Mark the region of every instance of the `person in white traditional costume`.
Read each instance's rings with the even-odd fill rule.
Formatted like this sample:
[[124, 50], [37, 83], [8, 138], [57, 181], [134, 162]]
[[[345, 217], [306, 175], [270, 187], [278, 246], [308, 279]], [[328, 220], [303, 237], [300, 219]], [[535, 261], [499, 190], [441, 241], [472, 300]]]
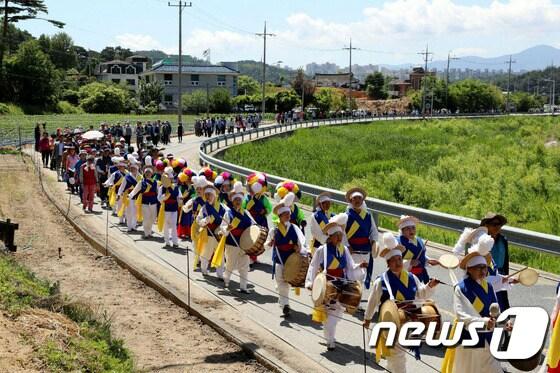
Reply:
[[270, 231], [265, 246], [272, 248], [273, 271], [272, 275], [276, 280], [276, 284], [279, 295], [278, 302], [285, 317], [290, 315], [289, 296], [290, 284], [284, 280], [283, 274], [284, 264], [288, 258], [293, 253], [305, 254], [307, 250], [303, 233], [298, 226], [290, 222], [291, 207], [295, 200], [295, 194], [290, 192], [273, 208], [273, 213], [279, 217], [278, 226]]
[[[405, 249], [390, 232], [383, 233], [382, 249], [379, 255], [387, 261], [388, 270], [378, 277], [373, 283], [372, 290], [368, 302], [364, 317], [364, 327], [368, 328], [376, 310], [387, 300], [395, 301], [396, 303], [408, 301], [412, 301], [418, 298], [426, 299], [431, 297], [438, 280], [432, 279], [426, 284], [422, 283], [414, 274], [410, 273], [404, 269], [402, 255]], [[401, 346], [397, 344], [392, 349], [385, 346], [384, 341], [379, 340], [376, 349], [376, 360], [378, 363], [383, 356], [387, 361], [387, 369], [391, 372], [397, 373], [402, 373], [406, 372], [406, 352]]]
[[310, 226], [312, 238], [310, 245], [310, 248], [312, 255], [317, 248], [326, 243], [328, 236], [323, 231], [324, 227], [329, 223], [329, 219], [335, 215], [329, 212], [331, 205], [331, 194], [328, 192], [321, 192], [316, 199], [316, 208], [310, 221]]
[[[357, 274], [356, 269], [367, 267], [368, 262], [355, 263], [347, 247], [342, 244], [343, 237], [347, 219], [347, 215], [343, 213], [330, 218], [322, 230], [322, 234], [326, 237], [326, 242], [317, 248], [314, 254], [307, 273], [306, 280], [306, 288], [311, 290], [316, 275], [320, 272], [325, 273], [328, 282], [329, 280], [340, 292], [348, 282], [361, 280], [362, 274], [360, 270]], [[335, 346], [335, 335], [337, 323], [341, 319], [345, 309], [345, 306], [335, 299], [328, 304], [314, 309], [313, 320], [324, 324], [324, 334], [327, 344], [327, 350], [334, 350]]]
[[[371, 213], [367, 209], [365, 202], [367, 195], [365, 190], [355, 186], [346, 192], [346, 200], [348, 204], [346, 212], [348, 219], [345, 229], [345, 233], [344, 244], [349, 248], [355, 262], [360, 262], [364, 261], [368, 262], [363, 281], [366, 289], [370, 289], [373, 273], [374, 258], [377, 256], [378, 250], [376, 243], [378, 239], [378, 230], [374, 219]], [[365, 291], [362, 296], [365, 296]], [[362, 310], [360, 306], [358, 309]]]
[[118, 213], [119, 217], [125, 216], [128, 232], [135, 231], [138, 221], [135, 200], [130, 197], [130, 194], [137, 184], [142, 180], [142, 176], [139, 172], [139, 163], [134, 157], [130, 156], [128, 160], [129, 162], [129, 173], [125, 175], [124, 180], [120, 185], [117, 194], [117, 198], [123, 202]]
[[229, 194], [229, 202], [231, 200], [232, 208], [228, 210], [224, 218], [227, 226], [223, 233], [226, 237], [225, 255], [226, 261], [226, 266], [224, 274], [225, 287], [229, 286], [231, 276], [233, 271], [236, 270], [239, 272], [240, 280], [240, 293], [248, 293], [247, 287], [250, 258], [240, 247], [241, 236], [245, 230], [255, 223], [248, 212], [242, 208], [242, 204], [244, 197], [244, 193], [242, 183], [237, 180]]
[[[214, 252], [221, 237], [221, 232], [227, 228], [227, 223], [224, 219], [226, 212], [225, 208], [220, 202], [218, 196], [219, 191], [212, 182], [207, 182], [203, 192], [204, 203], [201, 207], [196, 218], [197, 225], [202, 228], [197, 239], [198, 251], [200, 256], [201, 271], [203, 275], [208, 275], [208, 265], [212, 258]], [[219, 280], [223, 280], [223, 272], [224, 268], [222, 263], [216, 267], [216, 274]]]
[[[489, 346], [495, 324], [495, 318], [490, 316], [491, 308], [499, 308], [493, 286], [487, 279], [488, 269], [487, 256], [495, 241], [487, 233], [477, 234], [476, 243], [468, 249], [468, 253], [460, 262], [460, 268], [466, 271], [465, 277], [454, 287], [454, 309], [457, 321], [465, 322], [465, 326], [460, 340], [471, 338], [467, 329], [472, 322], [484, 322], [484, 330], [478, 332], [479, 343], [472, 347], [464, 347], [459, 344], [457, 347], [447, 349], [441, 369], [442, 373], [499, 373], [503, 372], [500, 363], [491, 355]], [[512, 323], [508, 321], [504, 329], [508, 331], [512, 330]], [[465, 238], [464, 242], [469, 240]]]

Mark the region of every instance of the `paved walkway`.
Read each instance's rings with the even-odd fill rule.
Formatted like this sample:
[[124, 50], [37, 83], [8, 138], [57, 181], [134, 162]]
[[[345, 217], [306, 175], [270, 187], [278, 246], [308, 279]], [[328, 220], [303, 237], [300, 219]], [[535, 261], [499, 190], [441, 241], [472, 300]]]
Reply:
[[[213, 275], [205, 278], [197, 271], [192, 271], [192, 265], [188, 268], [190, 277], [194, 285], [203, 289], [240, 312], [245, 317], [303, 353], [321, 365], [326, 371], [341, 372], [362, 372], [364, 355], [361, 319], [345, 314], [337, 328], [337, 350], [327, 353], [321, 327], [311, 321], [311, 299], [308, 291], [302, 290], [300, 295], [291, 294], [292, 317], [284, 319], [278, 306], [274, 280], [271, 276], [271, 254], [268, 250], [259, 258], [261, 262], [249, 275], [251, 293], [247, 295], [237, 293], [238, 278], [234, 273], [230, 286], [232, 290], [224, 289], [222, 282], [218, 282]], [[188, 259], [193, 259], [191, 244], [187, 241], [182, 242], [179, 249], [163, 248], [163, 238], [159, 235], [150, 240], [141, 240], [141, 230], [128, 235], [124, 226], [119, 226], [116, 218], [109, 216], [109, 224], [108, 231], [112, 234], [122, 232], [121, 242], [125, 243], [136, 250], [138, 255], [143, 256], [158, 264], [162, 270], [171, 270], [182, 275], [187, 276], [187, 250], [191, 251]], [[552, 281], [540, 279], [537, 285], [531, 288], [517, 287], [510, 292], [511, 305], [540, 305], [548, 311], [552, 308], [555, 285]], [[439, 371], [444, 349], [422, 348], [422, 361], [415, 361], [412, 355], [408, 356], [408, 371], [413, 372], [426, 372]], [[185, 158], [191, 167], [198, 169], [198, 146], [204, 139], [190, 135], [184, 137], [182, 144], [173, 143], [165, 149], [165, 153], [169, 152]], [[445, 320], [452, 319], [452, 288], [440, 284], [434, 298]], [[107, 214], [87, 215], [87, 221], [105, 229]], [[380, 366], [373, 362], [372, 353], [368, 351], [367, 360], [367, 372], [384, 371], [384, 360]], [[432, 277], [436, 277], [446, 282], [450, 281], [447, 271], [435, 266], [429, 270]], [[374, 272], [379, 274], [386, 269], [385, 260], [376, 260]], [[434, 247], [428, 247], [428, 255], [438, 257], [444, 252]], [[77, 197], [71, 197], [71, 205], [80, 206]], [[99, 211], [99, 204], [94, 208]], [[59, 188], [64, 188], [60, 182]]]

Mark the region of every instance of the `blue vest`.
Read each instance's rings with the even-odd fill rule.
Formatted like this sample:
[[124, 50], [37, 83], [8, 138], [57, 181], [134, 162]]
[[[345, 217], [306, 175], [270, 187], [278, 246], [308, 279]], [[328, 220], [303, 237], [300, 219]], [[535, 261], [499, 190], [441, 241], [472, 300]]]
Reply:
[[262, 215], [263, 211], [267, 211], [266, 210], [265, 206], [262, 200], [267, 197], [261, 196], [259, 197], [247, 195], [245, 198], [246, 200], [246, 208], [250, 213], [254, 219], [257, 224], [266, 228], [268, 228], [268, 223], [267, 219], [266, 214]]
[[413, 259], [419, 261], [419, 265], [411, 269], [411, 272], [419, 278], [419, 280], [425, 283], [429, 282], [429, 276], [426, 269], [426, 265], [427, 259], [426, 254], [425, 245], [423, 241], [420, 237], [416, 237], [417, 245], [416, 245], [405, 237], [402, 235], [398, 237], [398, 242], [402, 244], [406, 249], [402, 256], [404, 260], [405, 259]]
[[[491, 284], [490, 284], [484, 280], [487, 287], [486, 289], [475, 281], [468, 277], [466, 277], [457, 285], [463, 294], [471, 303], [475, 309], [480, 315], [482, 317], [490, 317], [490, 305], [497, 302], [494, 290]], [[479, 343], [473, 348], [480, 348], [484, 347], [484, 342], [487, 341], [489, 345], [492, 336], [492, 332], [478, 332], [479, 338]], [[462, 339], [469, 338], [469, 333], [464, 329], [461, 338]]]
[[[413, 300], [416, 298], [417, 287], [414, 278], [413, 274], [403, 270], [401, 273], [402, 279], [398, 277], [392, 272], [389, 270], [385, 272], [394, 298], [396, 301]], [[380, 305], [387, 300], [391, 298], [386, 284], [383, 276], [378, 276], [381, 279], [382, 293]]]
[[[129, 172], [125, 177], [124, 183], [126, 183], [125, 188], [125, 192], [128, 188], [128, 190], [130, 193], [135, 186], [136, 186], [137, 182], [136, 178], [131, 174]], [[136, 196], [133, 198], [136, 199]]]
[[206, 227], [208, 231], [209, 236], [213, 235], [215, 230], [222, 222], [223, 217], [225, 213], [225, 210], [221, 204], [219, 205], [219, 209], [217, 210], [211, 205], [207, 202], [204, 202], [205, 212], [203, 215], [205, 217], [213, 217], [213, 221], [209, 223]]
[[353, 253], [371, 253], [371, 244], [369, 240], [370, 232], [372, 228], [371, 217], [369, 212], [365, 211], [363, 218], [353, 209], [351, 209], [347, 212], [348, 216], [348, 220], [346, 226], [346, 232], [350, 248]]
[[[248, 215], [246, 211], [240, 212], [234, 209], [230, 209], [228, 212], [229, 221], [233, 228], [228, 235], [226, 239], [226, 244], [236, 246], [240, 244], [240, 239], [242, 234], [246, 229], [252, 225], [252, 220]], [[233, 237], [235, 237], [235, 242], [233, 238]]]
[[[322, 209], [317, 209], [313, 215], [313, 217], [322, 230], [328, 222], [330, 217], [334, 216], [334, 214], [330, 213], [328, 217]], [[322, 244], [318, 241], [313, 239], [313, 247], [318, 248]]]
[[[295, 252], [293, 247], [298, 244], [298, 236], [296, 230], [292, 224], [288, 229], [284, 228], [280, 228], [282, 223], [279, 223], [279, 227], [275, 231], [274, 239], [275, 245], [272, 258], [274, 263], [280, 263], [284, 264], [290, 255]], [[279, 261], [277, 254], [281, 255]]]
[[114, 165], [113, 165], [109, 167], [109, 175], [110, 175], [117, 171], [118, 169], [118, 167]]
[[[144, 179], [141, 181], [142, 204], [147, 205], [158, 204], [157, 196], [158, 190], [157, 181]], [[148, 189], [149, 186], [149, 191]]]
[[164, 205], [164, 211], [169, 212], [177, 212], [178, 210], [178, 201], [179, 191], [177, 187], [178, 186], [173, 185], [172, 187], [168, 188], [162, 186], [162, 194], [165, 196], [166, 193], [170, 193], [170, 197], [167, 200], [163, 201]]
[[[346, 278], [345, 269], [347, 268], [347, 264], [345, 252], [344, 247], [341, 243], [338, 248], [328, 242], [325, 247], [327, 251], [326, 250], [327, 268], [327, 275], [337, 280], [339, 279]], [[320, 264], [323, 269], [324, 267], [324, 255], [322, 254]]]

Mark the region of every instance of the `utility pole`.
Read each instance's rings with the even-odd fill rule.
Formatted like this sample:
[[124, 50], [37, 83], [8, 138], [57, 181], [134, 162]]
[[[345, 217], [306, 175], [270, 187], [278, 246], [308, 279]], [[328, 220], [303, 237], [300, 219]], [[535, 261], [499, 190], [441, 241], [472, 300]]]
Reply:
[[209, 115], [209, 82], [207, 82], [206, 85], [206, 116], [208, 119]]
[[341, 49], [350, 51], [349, 52], [349, 76], [348, 97], [348, 110], [352, 111], [351, 110], [351, 104], [352, 78], [352, 51], [355, 50], [359, 50], [359, 48], [353, 47], [352, 46], [352, 40], [350, 37], [350, 40], [349, 47], [345, 47]]
[[512, 56], [510, 55], [509, 61], [507, 61], [505, 62], [509, 64], [508, 71], [508, 80], [507, 87], [506, 106], [506, 113], [508, 113], [509, 115], [510, 109], [510, 92], [511, 72], [511, 67], [512, 63], [516, 63], [516, 61], [512, 60]]
[[448, 102], [448, 95], [449, 79], [450, 61], [453, 60], [459, 60], [459, 58], [457, 57], [451, 57], [451, 53], [449, 51], [448, 56], [447, 62], [446, 77], [446, 95], [445, 99], [446, 105], [446, 109], [450, 108], [449, 107]]
[[179, 14], [179, 49], [178, 72], [178, 91], [179, 95], [178, 102], [178, 121], [177, 125], [182, 122], [182, 12], [184, 8], [193, 6], [191, 2], [185, 2], [180, 0], [177, 4], [171, 4], [171, 2], [167, 2], [169, 7], [177, 7]]
[[417, 53], [424, 56], [424, 76], [422, 80], [423, 85], [422, 96], [422, 115], [423, 119], [425, 117], [426, 95], [426, 90], [427, 84], [426, 80], [428, 72], [428, 57], [434, 53], [429, 52], [428, 46], [427, 44], [426, 49], [427, 50]]
[[262, 118], [264, 121], [265, 111], [265, 87], [266, 79], [265, 81], [266, 75], [266, 42], [267, 36], [271, 36], [272, 37], [277, 35], [271, 33], [267, 33], [266, 28], [266, 20], [264, 23], [264, 32], [262, 33], [256, 33], [255, 35], [260, 36], [258, 37], [263, 37], [264, 42], [263, 51], [263, 60], [262, 81]]

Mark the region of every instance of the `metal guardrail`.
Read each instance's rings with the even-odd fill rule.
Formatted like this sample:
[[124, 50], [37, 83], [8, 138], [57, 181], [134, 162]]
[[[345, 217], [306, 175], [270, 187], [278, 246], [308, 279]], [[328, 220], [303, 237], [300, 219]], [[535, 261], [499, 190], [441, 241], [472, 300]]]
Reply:
[[[394, 117], [390, 118], [382, 117], [364, 117], [366, 118], [332, 119], [310, 121], [281, 125], [273, 125], [231, 134], [218, 136], [201, 143], [199, 149], [199, 157], [201, 165], [207, 165], [244, 177], [255, 171], [251, 169], [236, 165], [214, 157], [210, 154], [226, 147], [247, 141], [251, 141], [284, 133], [289, 133], [301, 128], [313, 128], [324, 126], [377, 121], [392, 119], [396, 120], [403, 119], [418, 120], [422, 117]], [[464, 227], [479, 227], [478, 220], [400, 204], [373, 198], [366, 198], [366, 205], [377, 220], [379, 214], [392, 217], [399, 217], [403, 215], [413, 215], [417, 217], [425, 224], [430, 226], [458, 232], [462, 231]], [[507, 236], [510, 243], [537, 251], [560, 255], [560, 237], [508, 226], [503, 226], [503, 233]], [[314, 197], [323, 192], [327, 191], [333, 194], [333, 201], [342, 204], [346, 204], [344, 192], [302, 182], [296, 180], [303, 194]], [[267, 174], [269, 183], [275, 186], [280, 182], [289, 178]], [[471, 115], [466, 117], [475, 119], [489, 117], [489, 115]], [[442, 119], [449, 117], [433, 117]]]

